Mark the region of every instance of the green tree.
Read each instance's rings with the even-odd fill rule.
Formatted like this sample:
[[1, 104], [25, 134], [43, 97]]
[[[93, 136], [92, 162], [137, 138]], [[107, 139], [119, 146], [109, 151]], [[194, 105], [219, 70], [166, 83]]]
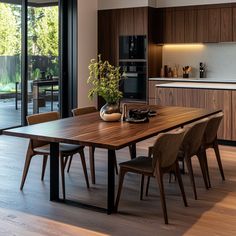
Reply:
[[33, 7], [29, 9], [28, 30], [29, 39], [28, 43], [29, 47], [29, 52], [31, 55], [52, 56], [58, 56], [58, 7], [53, 6], [55, 7], [33, 8]]
[[4, 55], [8, 56], [21, 54], [20, 53], [20, 49], [21, 45], [20, 40], [20, 33], [18, 28], [17, 27], [17, 20], [13, 13], [12, 9], [10, 6], [10, 4], [0, 3], [0, 55]]

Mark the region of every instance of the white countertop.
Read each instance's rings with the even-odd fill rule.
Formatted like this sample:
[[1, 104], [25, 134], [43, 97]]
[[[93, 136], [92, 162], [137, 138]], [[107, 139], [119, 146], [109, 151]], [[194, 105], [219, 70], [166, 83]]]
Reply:
[[165, 81], [182, 82], [195, 82], [212, 83], [236, 83], [236, 78], [234, 79], [228, 79], [212, 78], [149, 78], [150, 81]]
[[182, 88], [199, 89], [209, 89], [226, 90], [236, 90], [236, 82], [235, 84], [229, 83], [206, 83], [182, 82], [170, 82], [172, 83], [158, 84], [154, 85], [158, 88], [158, 87], [163, 88]]

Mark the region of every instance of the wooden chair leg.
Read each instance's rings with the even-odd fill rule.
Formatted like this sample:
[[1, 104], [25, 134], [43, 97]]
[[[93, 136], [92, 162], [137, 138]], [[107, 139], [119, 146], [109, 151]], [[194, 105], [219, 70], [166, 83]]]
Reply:
[[86, 182], [87, 188], [91, 187], [89, 185], [89, 181], [87, 171], [86, 163], [85, 158], [84, 152], [83, 148], [80, 152], [80, 155], [83, 169]]
[[202, 156], [204, 160], [205, 164], [206, 172], [208, 181], [208, 185], [210, 189], [211, 187], [211, 183], [210, 179], [209, 170], [207, 158], [206, 150], [203, 150], [202, 152]]
[[31, 160], [34, 155], [30, 154], [32, 153], [27, 153], [25, 161], [23, 173], [21, 182], [20, 189], [21, 190], [23, 189], [24, 185], [28, 172], [31, 161]]
[[68, 163], [67, 173], [69, 173], [72, 161], [73, 157], [73, 155], [71, 155], [69, 159], [69, 165]]
[[164, 189], [163, 181], [163, 177], [162, 173], [159, 172], [161, 171], [157, 171], [156, 174], [156, 176], [155, 176], [159, 186], [160, 194], [161, 201], [162, 205], [163, 212], [165, 223], [166, 224], [168, 224], [168, 218], [166, 204]]
[[146, 189], [146, 196], [148, 196], [149, 188], [150, 182], [150, 178], [152, 177], [148, 176], [147, 180]]
[[63, 200], [65, 200], [65, 176], [64, 171], [65, 167], [64, 162], [64, 156], [60, 155], [60, 160], [61, 172], [61, 176], [62, 188]]
[[95, 158], [94, 160], [95, 147], [89, 147], [89, 155], [90, 167], [90, 171], [92, 182], [92, 184], [95, 184], [96, 181], [95, 176]]
[[184, 205], [187, 207], [188, 206], [186, 198], [186, 193], [185, 195], [184, 187], [180, 171], [178, 162], [177, 160], [175, 167], [175, 175], [178, 180], [179, 185], [181, 192], [184, 203]]
[[45, 172], [48, 158], [48, 155], [44, 155], [43, 158], [42, 171], [41, 177], [41, 181], [45, 180], [44, 179]]
[[204, 157], [204, 153], [202, 152], [197, 155], [199, 161], [202, 174], [206, 190], [207, 189], [209, 189], [208, 184], [209, 181], [208, 180], [206, 166], [206, 160], [205, 160], [206, 158]]
[[218, 143], [216, 142], [215, 141], [214, 148], [215, 153], [219, 168], [221, 174], [222, 180], [225, 180], [225, 178], [222, 164], [219, 150]]
[[120, 167], [119, 182], [117, 194], [115, 205], [115, 211], [119, 210], [118, 209], [119, 202], [121, 194], [122, 186], [123, 186], [124, 178], [126, 171], [125, 171], [121, 168]]
[[144, 184], [144, 180], [145, 176], [142, 174], [141, 178], [140, 191], [140, 200], [143, 200], [143, 192]]
[[191, 160], [191, 158], [185, 158], [186, 163], [189, 174], [190, 179], [194, 194], [195, 200], [197, 200], [197, 195], [195, 182], [193, 172]]

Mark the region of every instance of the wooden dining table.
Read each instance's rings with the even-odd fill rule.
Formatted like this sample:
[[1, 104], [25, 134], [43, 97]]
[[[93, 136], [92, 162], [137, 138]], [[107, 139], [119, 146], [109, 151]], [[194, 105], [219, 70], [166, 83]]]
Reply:
[[[101, 120], [98, 112], [93, 113], [76, 117], [72, 117], [29, 126], [12, 129], [4, 131], [4, 134], [14, 136], [38, 140], [45, 141], [50, 143], [50, 200], [60, 202], [59, 191], [59, 143], [81, 144], [80, 145], [96, 147], [107, 149], [107, 157], [104, 156], [104, 161], [106, 161], [108, 166], [107, 183], [107, 206], [105, 209], [108, 214], [114, 213], [115, 187], [115, 178], [114, 167], [116, 159], [115, 151], [131, 145], [134, 151], [136, 143], [147, 139], [153, 137], [162, 132], [166, 132], [173, 129], [177, 128], [198, 120], [220, 112], [222, 110], [208, 110], [196, 108], [176, 107], [162, 107], [154, 105], [156, 106], [147, 106], [151, 109], [156, 111], [157, 115], [149, 119], [149, 122], [143, 123], [130, 123], [125, 121], [113, 122], [105, 122]], [[135, 156], [135, 152], [133, 153], [133, 159]]]

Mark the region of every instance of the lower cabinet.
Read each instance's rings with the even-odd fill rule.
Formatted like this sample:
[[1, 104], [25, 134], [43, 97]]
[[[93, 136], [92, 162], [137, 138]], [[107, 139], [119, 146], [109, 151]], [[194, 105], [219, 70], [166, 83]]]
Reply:
[[[210, 109], [219, 109], [223, 110], [224, 114], [224, 118], [219, 129], [218, 136], [219, 139], [228, 140], [232, 140], [236, 141], [236, 132], [234, 131], [236, 128], [236, 116], [235, 112], [232, 112], [233, 107], [232, 106], [232, 101], [235, 101], [234, 108], [236, 112], [236, 91], [234, 92], [227, 90], [202, 89], [193, 89], [171, 88], [156, 88], [156, 100], [154, 99], [155, 103], [159, 105], [166, 106], [177, 106], [190, 107]], [[231, 127], [233, 123], [234, 127]]]
[[232, 140], [236, 140], [236, 91], [232, 91]]

